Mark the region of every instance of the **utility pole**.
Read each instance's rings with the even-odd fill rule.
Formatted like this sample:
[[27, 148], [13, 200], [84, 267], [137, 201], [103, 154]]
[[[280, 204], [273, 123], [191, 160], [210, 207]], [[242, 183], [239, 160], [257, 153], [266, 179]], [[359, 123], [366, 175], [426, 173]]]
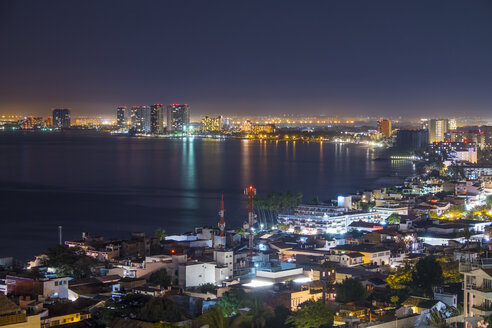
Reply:
[[62, 227], [61, 225], [59, 226], [58, 227], [59, 243], [59, 245], [62, 245], [63, 244], [62, 237]]

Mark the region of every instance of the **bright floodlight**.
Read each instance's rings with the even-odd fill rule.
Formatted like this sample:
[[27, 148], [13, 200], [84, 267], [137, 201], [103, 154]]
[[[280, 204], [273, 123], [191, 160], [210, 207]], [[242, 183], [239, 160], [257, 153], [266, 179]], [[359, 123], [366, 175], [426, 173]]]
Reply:
[[294, 280], [292, 280], [296, 283], [304, 283], [311, 282], [312, 280], [311, 278], [307, 277], [301, 277], [303, 278], [298, 278]]
[[242, 286], [254, 288], [260, 287], [264, 287], [273, 285], [273, 283], [271, 282], [259, 280], [254, 279], [250, 282], [245, 284]]

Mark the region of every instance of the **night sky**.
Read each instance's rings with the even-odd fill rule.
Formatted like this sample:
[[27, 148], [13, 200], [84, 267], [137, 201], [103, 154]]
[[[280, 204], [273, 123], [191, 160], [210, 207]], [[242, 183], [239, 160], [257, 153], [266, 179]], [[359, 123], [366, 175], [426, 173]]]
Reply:
[[117, 105], [164, 103], [189, 103], [194, 114], [218, 113], [235, 114], [284, 113], [402, 115], [492, 114], [492, 1], [366, 1], [121, 1], [4, 1], [0, 3], [0, 114], [22, 113], [47, 115], [52, 107], [72, 107], [74, 115], [95, 114], [111, 115]]

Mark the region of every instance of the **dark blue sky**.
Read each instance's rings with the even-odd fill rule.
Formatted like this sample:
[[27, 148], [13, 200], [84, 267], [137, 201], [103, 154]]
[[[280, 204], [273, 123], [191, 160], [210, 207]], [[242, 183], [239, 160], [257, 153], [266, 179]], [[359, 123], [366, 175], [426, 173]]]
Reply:
[[47, 114], [50, 108], [60, 106], [72, 107], [74, 114], [113, 114], [115, 105], [185, 102], [190, 104], [194, 113], [303, 113], [396, 115], [460, 114], [467, 113], [486, 114], [492, 111], [492, 1], [394, 1], [203, 1], [4, 1], [0, 1], [0, 113], [18, 112]]

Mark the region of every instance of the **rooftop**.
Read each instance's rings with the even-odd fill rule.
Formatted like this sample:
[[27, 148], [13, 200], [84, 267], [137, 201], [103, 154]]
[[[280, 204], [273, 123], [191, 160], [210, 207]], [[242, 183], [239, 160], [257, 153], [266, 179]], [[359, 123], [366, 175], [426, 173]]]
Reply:
[[17, 305], [6, 296], [4, 294], [0, 293], [0, 315], [2, 315], [14, 313], [19, 311], [20, 307]]
[[331, 248], [331, 250], [347, 251], [352, 252], [374, 253], [378, 252], [389, 251], [389, 249], [385, 247], [377, 245], [371, 244], [360, 244], [356, 245], [349, 244], [345, 245], [339, 245], [335, 247]]

